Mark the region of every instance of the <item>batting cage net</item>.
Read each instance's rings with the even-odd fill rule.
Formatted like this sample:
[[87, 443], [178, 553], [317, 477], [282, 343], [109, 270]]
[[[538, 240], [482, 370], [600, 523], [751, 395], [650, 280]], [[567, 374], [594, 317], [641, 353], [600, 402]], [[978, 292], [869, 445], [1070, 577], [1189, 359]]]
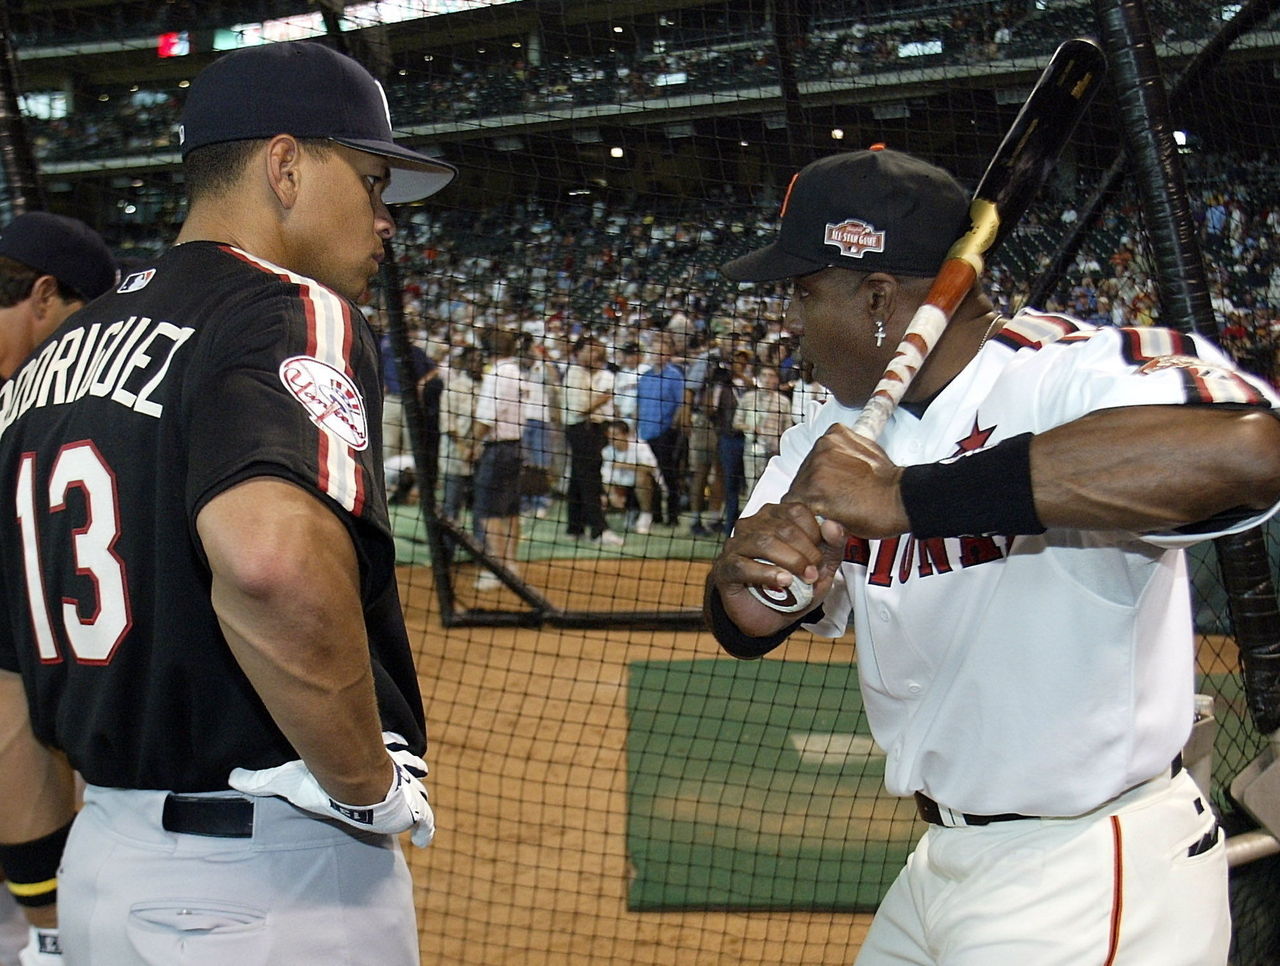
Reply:
[[[1190, 221], [1190, 252], [1205, 273], [1207, 315], [1171, 310], [1164, 292], [1170, 275], [1141, 185], [1142, 112], [1127, 114], [1114, 69], [1029, 212], [987, 264], [987, 285], [1006, 314], [1028, 303], [1106, 325], [1170, 324], [1207, 333], [1257, 375], [1276, 381], [1280, 322], [1280, 36], [1270, 3], [932, 0], [380, 0], [224, 0], [154, 3], [20, 0], [7, 5], [0, 138], [5, 217], [41, 206], [90, 222], [129, 266], [144, 264], [173, 240], [185, 216], [176, 127], [189, 79], [224, 50], [309, 36], [351, 53], [383, 81], [395, 130], [408, 144], [456, 163], [462, 174], [441, 195], [395, 211], [399, 229], [365, 311], [385, 341], [385, 469], [400, 558], [399, 576], [426, 703], [438, 838], [412, 857], [425, 960], [437, 964], [562, 963], [849, 964], [878, 901], [922, 830], [913, 807], [882, 792], [883, 759], [861, 713], [852, 639], [828, 641], [800, 632], [766, 660], [741, 664], [723, 655], [700, 621], [703, 578], [780, 434], [824, 399], [788, 333], [784, 285], [731, 285], [717, 266], [769, 239], [791, 174], [820, 155], [880, 143], [928, 158], [973, 187], [1055, 47], [1074, 35], [1101, 38], [1114, 63], [1125, 40], [1105, 23], [1122, 7], [1146, 32], [1168, 100], [1167, 119]], [[1278, 565], [1275, 530], [1242, 549], [1206, 545], [1191, 552], [1204, 718], [1198, 767], [1231, 833], [1247, 833], [1260, 823], [1230, 795], [1231, 782], [1268, 748], [1249, 711], [1234, 621], [1267, 608], [1267, 587], [1228, 596], [1220, 554], [1242, 554], [1267, 585]], [[494, 515], [475, 514], [476, 406], [486, 374], [500, 367], [520, 380], [519, 416], [501, 437], [521, 440], [502, 470], [509, 498]], [[1233, 869], [1234, 964], [1280, 963], [1279, 876], [1266, 845]], [[690, 395], [666, 423], [639, 406], [640, 374], [671, 359], [683, 369]]]

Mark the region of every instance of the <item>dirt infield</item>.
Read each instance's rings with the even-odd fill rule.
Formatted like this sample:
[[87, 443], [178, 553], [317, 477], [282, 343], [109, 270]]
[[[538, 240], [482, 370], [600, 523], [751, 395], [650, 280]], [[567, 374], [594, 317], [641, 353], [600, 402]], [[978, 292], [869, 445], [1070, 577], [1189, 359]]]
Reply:
[[[628, 871], [625, 844], [626, 672], [630, 661], [715, 657], [719, 648], [706, 633], [677, 632], [441, 627], [428, 571], [418, 566], [399, 573], [430, 726], [431, 789], [440, 832], [430, 849], [410, 853], [421, 926], [423, 962], [443, 966], [570, 964], [848, 964], [853, 960], [869, 916], [831, 913], [629, 912], [626, 906]], [[697, 607], [706, 561], [581, 559], [531, 562], [526, 577], [558, 607], [595, 610]], [[788, 646], [789, 659], [850, 660], [849, 645], [798, 639]], [[470, 587], [472, 571], [458, 575], [459, 604], [473, 606], [482, 599]], [[482, 598], [493, 607], [517, 607], [517, 599], [505, 590]]]

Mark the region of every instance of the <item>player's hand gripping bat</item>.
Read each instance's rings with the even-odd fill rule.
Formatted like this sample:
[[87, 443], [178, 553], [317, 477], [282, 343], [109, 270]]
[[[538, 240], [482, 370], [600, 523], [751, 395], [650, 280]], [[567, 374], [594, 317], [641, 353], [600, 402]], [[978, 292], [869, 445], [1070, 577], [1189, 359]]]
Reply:
[[[925, 299], [912, 318], [889, 365], [855, 423], [852, 431], [868, 439], [876, 440], [953, 315], [984, 268], [984, 258], [994, 251], [1017, 223], [1044, 182], [1097, 89], [1105, 71], [1105, 56], [1096, 42], [1077, 37], [1059, 45], [1001, 143], [973, 194], [970, 209], [971, 228], [951, 247]], [[778, 611], [792, 612], [804, 609], [812, 598], [812, 588], [797, 576], [788, 588], [751, 587], [752, 594]]]

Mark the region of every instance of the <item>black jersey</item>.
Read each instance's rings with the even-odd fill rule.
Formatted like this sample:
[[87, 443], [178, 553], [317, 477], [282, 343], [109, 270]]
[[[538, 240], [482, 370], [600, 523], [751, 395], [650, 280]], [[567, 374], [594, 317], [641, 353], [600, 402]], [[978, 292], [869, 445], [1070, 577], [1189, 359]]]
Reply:
[[65, 752], [88, 782], [104, 786], [199, 791], [222, 789], [232, 768], [264, 769], [299, 757], [277, 728], [224, 641], [210, 601], [211, 575], [195, 537], [195, 516], [211, 498], [238, 482], [257, 476], [278, 476], [312, 491], [346, 523], [357, 550], [376, 691], [384, 729], [399, 731], [420, 754], [425, 742], [421, 699], [400, 608], [380, 460], [381, 405], [377, 341], [354, 304], [321, 285], [225, 245], [196, 241], [176, 247], [65, 322], [0, 391], [0, 597], [6, 608], [0, 628], [0, 666], [23, 674], [36, 736]]

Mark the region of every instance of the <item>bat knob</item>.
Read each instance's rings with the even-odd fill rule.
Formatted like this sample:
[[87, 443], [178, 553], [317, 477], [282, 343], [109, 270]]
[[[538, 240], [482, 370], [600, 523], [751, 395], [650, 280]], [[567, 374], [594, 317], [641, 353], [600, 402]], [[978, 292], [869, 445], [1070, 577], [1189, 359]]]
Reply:
[[[748, 589], [758, 601], [782, 613], [794, 613], [805, 609], [811, 604], [813, 597], [813, 586], [795, 575], [791, 584], [785, 588], [752, 586]], [[771, 564], [771, 561], [755, 558], [762, 563]]]

